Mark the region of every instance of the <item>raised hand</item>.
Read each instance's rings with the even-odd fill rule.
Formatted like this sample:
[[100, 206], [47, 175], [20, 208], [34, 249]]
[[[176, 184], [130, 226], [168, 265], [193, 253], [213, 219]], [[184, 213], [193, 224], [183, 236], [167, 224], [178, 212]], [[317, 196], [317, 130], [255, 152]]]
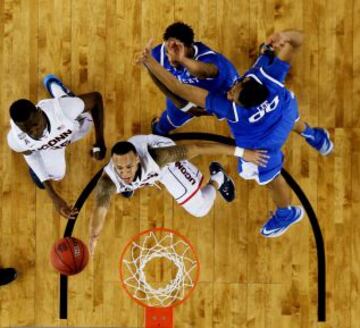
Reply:
[[73, 207], [68, 205], [61, 197], [58, 197], [54, 202], [55, 207], [59, 214], [67, 219], [75, 219], [79, 212], [79, 210]]
[[144, 49], [137, 57], [135, 61], [136, 61], [136, 64], [145, 64], [149, 59], [151, 56], [151, 51], [153, 42], [153, 38], [151, 38], [147, 43]]
[[169, 61], [173, 64], [182, 64], [185, 59], [186, 59], [185, 52], [185, 47], [183, 43], [175, 40], [169, 40], [171, 41], [167, 41], [167, 53]]
[[286, 43], [290, 41], [286, 33], [280, 32], [276, 32], [269, 36], [266, 42], [267, 45], [271, 45], [274, 48], [278, 48], [276, 49], [282, 48], [285, 44]]

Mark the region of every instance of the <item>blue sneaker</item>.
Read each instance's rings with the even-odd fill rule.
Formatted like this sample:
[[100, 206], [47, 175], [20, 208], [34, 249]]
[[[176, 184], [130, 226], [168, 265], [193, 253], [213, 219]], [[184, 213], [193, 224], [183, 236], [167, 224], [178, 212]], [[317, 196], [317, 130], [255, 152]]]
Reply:
[[[288, 228], [292, 225], [302, 220], [304, 213], [304, 209], [300, 206], [291, 206], [289, 210], [289, 215], [285, 216], [279, 216], [279, 208], [273, 215], [264, 225], [259, 232], [265, 237], [270, 238], [277, 237], [285, 233]], [[280, 211], [284, 211], [284, 209], [280, 209]]]
[[318, 151], [321, 155], [325, 156], [331, 153], [334, 147], [333, 143], [330, 139], [330, 137], [329, 133], [326, 129], [320, 128], [313, 128], [313, 133], [311, 134], [302, 133], [302, 134], [307, 142], [309, 144]]
[[37, 187], [41, 189], [45, 189], [45, 188], [44, 184], [43, 184], [35, 173], [30, 167], [29, 169], [29, 173], [33, 182], [34, 182]]
[[164, 133], [159, 127], [159, 119], [158, 117], [154, 117], [151, 122], [151, 130], [152, 134], [157, 135], [163, 136], [167, 136], [168, 134], [169, 133]]
[[74, 97], [75, 97], [75, 95], [71, 90], [64, 86], [64, 85], [60, 79], [56, 76], [52, 74], [47, 74], [43, 79], [43, 84], [49, 93], [53, 98], [57, 98], [65, 95], [64, 94], [64, 92], [67, 96]]

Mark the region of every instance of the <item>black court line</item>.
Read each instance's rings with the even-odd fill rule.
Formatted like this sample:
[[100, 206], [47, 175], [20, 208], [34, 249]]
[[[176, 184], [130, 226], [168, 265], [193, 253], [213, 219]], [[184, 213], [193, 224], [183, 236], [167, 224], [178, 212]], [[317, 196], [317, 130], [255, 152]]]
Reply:
[[[323, 239], [320, 227], [315, 213], [309, 201], [299, 185], [285, 169], [282, 169], [282, 174], [287, 183], [297, 196], [305, 210], [310, 221], [315, 239], [317, 251], [318, 273], [318, 321], [323, 322], [326, 320], [326, 268], [325, 251]], [[199, 140], [212, 141], [231, 145], [235, 145], [235, 141], [232, 138], [214, 134], [206, 133], [175, 133], [169, 136], [172, 140]], [[60, 319], [67, 319], [67, 295], [68, 277], [60, 274]], [[95, 187], [101, 175], [103, 168], [98, 171], [85, 188], [74, 205], [80, 211], [87, 198]], [[76, 222], [76, 219], [68, 221], [64, 235], [64, 237], [71, 236]]]
[[[60, 319], [67, 319], [68, 307], [68, 277], [64, 275], [60, 274], [60, 300], [59, 313]], [[102, 173], [103, 169], [102, 167], [94, 176], [87, 185], [81, 193], [74, 206], [76, 208], [80, 211], [85, 202], [92, 191], [95, 187]], [[64, 237], [69, 237], [72, 235], [78, 214], [74, 219], [68, 220], [64, 233]]]

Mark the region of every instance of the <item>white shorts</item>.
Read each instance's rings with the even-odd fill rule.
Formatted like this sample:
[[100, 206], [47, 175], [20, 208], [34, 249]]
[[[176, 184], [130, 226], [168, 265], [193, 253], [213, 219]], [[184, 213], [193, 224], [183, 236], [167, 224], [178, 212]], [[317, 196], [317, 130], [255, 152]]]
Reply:
[[159, 181], [163, 184], [171, 195], [172, 195], [179, 205], [183, 206], [184, 209], [192, 215], [196, 217], [203, 217], [209, 212], [213, 205], [216, 197], [216, 191], [214, 187], [210, 185], [201, 188], [203, 177], [202, 173], [191, 163], [188, 161], [180, 161], [172, 164], [166, 167]]
[[37, 176], [41, 182], [48, 180], [60, 180], [64, 177], [66, 169], [65, 152], [65, 147], [60, 149], [52, 149], [35, 152], [30, 155], [24, 157], [27, 163]]
[[160, 178], [160, 182], [164, 185], [170, 194], [172, 195], [179, 205], [183, 205], [191, 199], [196, 193], [200, 189], [203, 178], [201, 173], [193, 164], [188, 161], [184, 160], [179, 162], [173, 163], [169, 165], [164, 168]]

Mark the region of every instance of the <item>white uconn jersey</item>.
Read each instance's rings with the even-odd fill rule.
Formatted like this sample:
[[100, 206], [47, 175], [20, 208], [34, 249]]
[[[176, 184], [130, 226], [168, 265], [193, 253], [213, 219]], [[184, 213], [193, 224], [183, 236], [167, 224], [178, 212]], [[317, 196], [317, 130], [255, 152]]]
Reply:
[[164, 137], [153, 135], [138, 135], [127, 140], [132, 143], [135, 147], [139, 156], [141, 165], [141, 173], [131, 184], [127, 184], [120, 178], [115, 169], [113, 162], [111, 161], [105, 166], [104, 170], [115, 185], [117, 193], [133, 190], [149, 185], [153, 185], [157, 182], [162, 183], [179, 204], [183, 204], [195, 194], [199, 190], [202, 179], [202, 174], [196, 167], [186, 160], [166, 165], [161, 169], [148, 152], [150, 148], [158, 148], [174, 146], [175, 144], [171, 139]]
[[[90, 113], [85, 113], [78, 115], [78, 117], [72, 120], [65, 114], [59, 103], [59, 98], [41, 100], [37, 105], [45, 114], [49, 123], [49, 129], [44, 130], [44, 134], [40, 139], [36, 140], [25, 133], [11, 120], [11, 129], [8, 138], [10, 147], [17, 151], [31, 151], [54, 150], [64, 148], [69, 144], [79, 139], [79, 134], [84, 128], [87, 130], [92, 121]], [[78, 98], [73, 98], [79, 100], [79, 104], [81, 100]]]

